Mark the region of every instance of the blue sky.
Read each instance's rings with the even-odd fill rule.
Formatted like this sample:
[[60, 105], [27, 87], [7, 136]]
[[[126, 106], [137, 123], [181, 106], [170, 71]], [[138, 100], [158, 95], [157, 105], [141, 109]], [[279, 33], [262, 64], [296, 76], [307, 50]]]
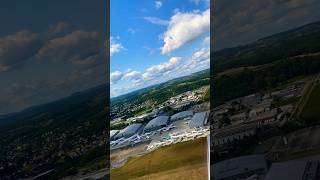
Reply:
[[110, 30], [111, 40], [110, 46], [111, 58], [111, 95], [112, 97], [127, 93], [141, 88], [177, 77], [190, 74], [197, 71], [209, 68], [209, 38], [210, 32], [209, 0], [140, 0], [138, 4], [128, 0], [111, 0]]

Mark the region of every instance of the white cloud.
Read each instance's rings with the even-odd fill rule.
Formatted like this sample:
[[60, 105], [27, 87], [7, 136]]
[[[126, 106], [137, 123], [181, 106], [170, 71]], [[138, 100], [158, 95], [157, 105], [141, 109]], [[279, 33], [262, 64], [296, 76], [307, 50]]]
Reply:
[[110, 40], [110, 56], [112, 56], [117, 53], [118, 53], [122, 50], [126, 50], [125, 49], [122, 45], [122, 44], [115, 41], [113, 37], [111, 37]]
[[162, 6], [162, 2], [160, 1], [155, 1], [155, 7], [156, 9], [160, 9]]
[[193, 53], [191, 57], [189, 58], [187, 62], [183, 67], [182, 69], [189, 71], [193, 71], [193, 72], [209, 68], [210, 66], [210, 48], [203, 48]]
[[64, 22], [58, 22], [57, 24], [53, 25], [51, 25], [48, 32], [51, 34], [52, 33], [58, 33], [62, 32], [67, 29], [70, 25], [68, 23]]
[[147, 80], [152, 80], [150, 79], [158, 77], [160, 76], [168, 71], [170, 71], [180, 64], [182, 58], [180, 57], [173, 57], [167, 62], [156, 65], [154, 65], [146, 69], [142, 76], [143, 76], [143, 78]]
[[203, 45], [210, 45], [210, 36], [206, 36], [208, 37], [205, 37], [203, 41]]
[[[210, 48], [203, 48], [196, 51], [188, 58], [184, 59], [181, 57], [172, 57], [167, 61], [159, 64], [153, 65], [140, 72], [135, 70], [129, 69], [124, 72], [116, 71], [111, 74], [111, 80], [113, 83], [111, 87], [113, 96], [121, 94], [137, 89], [159, 83], [167, 81], [171, 79], [192, 73], [202, 70], [210, 68]], [[121, 83], [121, 87], [116, 87], [115, 82], [120, 81], [118, 80], [123, 80], [127, 82]]]
[[145, 20], [153, 24], [165, 26], [169, 24], [169, 21], [154, 17], [144, 17]]
[[119, 81], [124, 75], [123, 73], [119, 71], [114, 71], [116, 72], [112, 72], [110, 76], [110, 82], [113, 84]]
[[128, 28], [128, 30], [127, 31], [132, 34], [135, 34], [136, 32], [137, 31], [132, 28]]
[[128, 72], [124, 74], [123, 79], [130, 80], [137, 80], [141, 78], [141, 73], [137, 71], [133, 71], [132, 70], [128, 71]]
[[199, 12], [195, 11], [187, 13], [183, 13], [179, 12], [172, 16], [170, 20], [169, 25], [166, 32], [162, 36], [164, 43], [163, 47], [161, 47], [162, 54], [168, 54], [174, 50], [175, 50], [187, 43], [189, 43], [201, 36], [203, 34], [210, 31], [210, 10], [208, 9], [203, 12]]

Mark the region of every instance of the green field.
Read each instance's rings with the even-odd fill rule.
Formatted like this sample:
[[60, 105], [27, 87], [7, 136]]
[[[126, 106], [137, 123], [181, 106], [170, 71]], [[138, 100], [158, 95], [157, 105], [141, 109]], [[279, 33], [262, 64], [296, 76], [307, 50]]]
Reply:
[[169, 178], [180, 177], [180, 179], [207, 179], [207, 143], [206, 138], [200, 138], [195, 140], [176, 144], [160, 148], [152, 152], [142, 156], [133, 158], [128, 161], [125, 165], [119, 168], [111, 170], [111, 179], [117, 180], [134, 179], [146, 179], [150, 178], [155, 179], [164, 178], [163, 174]]
[[307, 103], [301, 113], [300, 118], [301, 120], [305, 121], [308, 125], [319, 124], [320, 120], [320, 84], [317, 84], [314, 88]]
[[273, 108], [279, 108], [279, 107], [291, 104], [294, 105], [299, 101], [300, 97], [292, 97], [284, 100], [273, 102], [272, 105]]

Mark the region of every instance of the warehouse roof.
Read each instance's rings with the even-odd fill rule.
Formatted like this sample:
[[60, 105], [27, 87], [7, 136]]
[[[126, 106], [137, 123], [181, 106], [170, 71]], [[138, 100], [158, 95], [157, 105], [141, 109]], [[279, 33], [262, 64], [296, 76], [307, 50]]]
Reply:
[[167, 125], [167, 124], [169, 120], [169, 116], [159, 116], [153, 119], [146, 125], [144, 129], [148, 129], [156, 127], [161, 127], [159, 126]]
[[183, 111], [178, 113], [177, 113], [171, 116], [171, 120], [174, 120], [187, 117], [190, 116], [194, 115], [193, 114], [193, 112], [191, 111]]
[[120, 131], [118, 130], [111, 130], [110, 133], [110, 139], [111, 139]]
[[138, 133], [142, 126], [143, 125], [139, 123], [136, 123], [132, 124], [121, 130], [116, 136], [117, 138], [122, 137], [134, 135], [136, 133]]
[[208, 114], [207, 112], [202, 112], [198, 113], [195, 113], [190, 122], [189, 125], [191, 128], [195, 127], [199, 127], [204, 126], [205, 123], [207, 118]]
[[231, 177], [241, 177], [242, 174], [250, 173], [251, 172], [255, 174], [257, 170], [261, 170], [264, 174], [267, 170], [267, 166], [266, 161], [264, 157], [264, 155], [251, 155], [247, 156], [243, 156], [231, 159], [226, 160], [215, 164], [211, 167], [213, 171], [213, 175], [217, 180], [226, 178]]
[[[285, 162], [273, 163], [265, 179], [268, 180], [280, 180], [284, 179], [297, 180], [302, 180], [306, 170], [308, 170], [308, 174], [310, 177], [314, 176], [317, 172], [317, 166], [318, 166], [316, 162], [306, 161], [300, 160], [302, 161], [296, 160], [298, 161], [291, 161]], [[305, 178], [308, 179], [314, 179], [316, 178]]]

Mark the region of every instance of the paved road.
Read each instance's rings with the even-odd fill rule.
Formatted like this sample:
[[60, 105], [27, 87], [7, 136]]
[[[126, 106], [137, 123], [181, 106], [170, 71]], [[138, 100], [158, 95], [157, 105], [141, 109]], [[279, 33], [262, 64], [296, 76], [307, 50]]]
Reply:
[[302, 92], [302, 96], [300, 97], [299, 101], [296, 105], [293, 111], [290, 119], [293, 119], [293, 116], [299, 117], [304, 107], [307, 103], [309, 99], [310, 95], [313, 90], [314, 86], [315, 86], [317, 81], [320, 77], [320, 74], [318, 74], [311, 80], [307, 82]]

